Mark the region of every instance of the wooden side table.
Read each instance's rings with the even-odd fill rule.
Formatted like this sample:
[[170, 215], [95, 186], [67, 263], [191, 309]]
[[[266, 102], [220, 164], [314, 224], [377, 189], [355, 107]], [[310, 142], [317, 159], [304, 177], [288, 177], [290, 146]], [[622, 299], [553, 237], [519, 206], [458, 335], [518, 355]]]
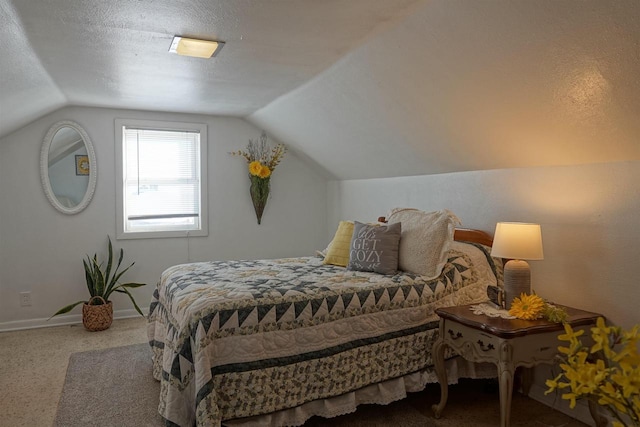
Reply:
[[[498, 369], [501, 427], [509, 427], [511, 400], [515, 369], [520, 366], [530, 368], [541, 363], [553, 363], [557, 352], [557, 347], [562, 344], [557, 338], [564, 329], [563, 325], [540, 319], [531, 321], [516, 319], [493, 318], [486, 315], [476, 315], [470, 310], [471, 305], [441, 308], [435, 311], [440, 316], [439, 337], [433, 348], [433, 354], [436, 372], [441, 389], [441, 401], [432, 407], [436, 418], [440, 417], [448, 399], [448, 387], [444, 356], [446, 345], [467, 360], [475, 362], [490, 362], [496, 364]], [[587, 329], [594, 325], [601, 315], [569, 307], [564, 307], [569, 315], [568, 323], [576, 330]], [[594, 407], [589, 406], [597, 425], [602, 425]]]

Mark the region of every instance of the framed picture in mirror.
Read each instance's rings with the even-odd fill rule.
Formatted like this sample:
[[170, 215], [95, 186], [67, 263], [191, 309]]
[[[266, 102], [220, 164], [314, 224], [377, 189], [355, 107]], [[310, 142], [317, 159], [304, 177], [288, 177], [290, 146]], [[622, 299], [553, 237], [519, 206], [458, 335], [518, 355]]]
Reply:
[[75, 170], [76, 175], [80, 176], [85, 175], [89, 175], [90, 173], [90, 169], [89, 160], [87, 155], [75, 155], [75, 160], [76, 172]]

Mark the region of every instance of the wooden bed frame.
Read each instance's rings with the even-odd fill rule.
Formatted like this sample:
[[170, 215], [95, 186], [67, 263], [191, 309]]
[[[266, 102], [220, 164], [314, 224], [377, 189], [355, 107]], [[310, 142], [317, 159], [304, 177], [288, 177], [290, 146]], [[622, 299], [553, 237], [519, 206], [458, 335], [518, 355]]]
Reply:
[[[456, 228], [454, 235], [454, 240], [459, 241], [466, 242], [470, 242], [482, 244], [491, 247], [493, 243], [493, 237], [485, 231], [475, 229], [463, 228]], [[387, 222], [385, 217], [378, 217], [378, 222], [385, 223]]]
[[480, 230], [463, 228], [456, 228], [454, 235], [454, 240], [458, 241], [462, 241], [471, 242], [482, 244], [491, 247], [493, 243], [493, 237], [489, 234], [484, 231]]

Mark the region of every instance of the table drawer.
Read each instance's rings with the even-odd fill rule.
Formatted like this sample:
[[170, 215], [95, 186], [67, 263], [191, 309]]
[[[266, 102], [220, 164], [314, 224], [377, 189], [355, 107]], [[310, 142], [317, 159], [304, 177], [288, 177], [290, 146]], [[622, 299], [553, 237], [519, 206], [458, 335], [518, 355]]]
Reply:
[[453, 321], [445, 321], [444, 328], [444, 340], [448, 346], [467, 359], [478, 362], [485, 361], [497, 361], [499, 357], [499, 349], [502, 339], [476, 329], [465, 326]]

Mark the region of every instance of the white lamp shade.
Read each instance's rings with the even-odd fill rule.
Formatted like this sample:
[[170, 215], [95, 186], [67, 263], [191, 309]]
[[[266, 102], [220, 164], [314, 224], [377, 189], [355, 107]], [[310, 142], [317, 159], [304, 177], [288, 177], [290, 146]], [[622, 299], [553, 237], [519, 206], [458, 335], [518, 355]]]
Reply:
[[539, 260], [543, 259], [543, 249], [541, 232], [541, 228], [539, 224], [522, 223], [512, 222], [499, 222], [496, 226], [492, 248], [491, 255], [495, 257], [522, 260]]

